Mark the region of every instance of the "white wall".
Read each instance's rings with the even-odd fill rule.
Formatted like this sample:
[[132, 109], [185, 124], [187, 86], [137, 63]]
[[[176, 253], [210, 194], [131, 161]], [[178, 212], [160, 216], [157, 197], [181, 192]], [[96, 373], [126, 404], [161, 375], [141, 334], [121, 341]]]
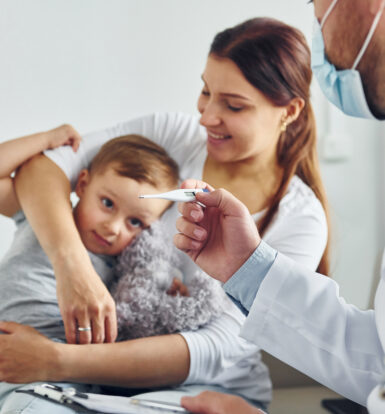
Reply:
[[[269, 1], [243, 0], [235, 3], [229, 0], [65, 0], [2, 0], [0, 4], [0, 140], [52, 127], [64, 122], [72, 123], [80, 132], [86, 132], [141, 114], [156, 110], [177, 110], [194, 113], [196, 100], [201, 86], [200, 76], [211, 40], [216, 32], [251, 17], [265, 15], [279, 18], [303, 30], [310, 40], [312, 25], [312, 7], [303, 0], [277, 0]], [[369, 301], [372, 278], [382, 244], [383, 225], [378, 225], [378, 219], [383, 209], [383, 173], [380, 168], [385, 145], [379, 140], [380, 128], [377, 124], [334, 116], [315, 86], [315, 102], [321, 134], [343, 127], [350, 137], [351, 156], [343, 162], [322, 161], [322, 169], [335, 218], [335, 278], [342, 283], [342, 293], [351, 301], [365, 308]], [[0, 257], [4, 253], [12, 238], [13, 224], [9, 219], [0, 218]]]

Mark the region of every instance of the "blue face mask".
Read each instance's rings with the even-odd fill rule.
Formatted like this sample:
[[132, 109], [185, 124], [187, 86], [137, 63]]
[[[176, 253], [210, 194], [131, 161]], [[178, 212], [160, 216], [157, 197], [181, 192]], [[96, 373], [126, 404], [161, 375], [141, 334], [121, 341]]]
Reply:
[[328, 100], [348, 115], [364, 118], [375, 119], [368, 106], [365, 95], [360, 75], [356, 68], [366, 50], [373, 35], [385, 6], [385, 1], [383, 1], [381, 7], [377, 13], [363, 45], [351, 69], [341, 70], [337, 70], [334, 65], [329, 62], [326, 57], [322, 31], [325, 22], [338, 0], [333, 0], [320, 23], [316, 20], [313, 34], [312, 47], [312, 59], [311, 66], [320, 86]]

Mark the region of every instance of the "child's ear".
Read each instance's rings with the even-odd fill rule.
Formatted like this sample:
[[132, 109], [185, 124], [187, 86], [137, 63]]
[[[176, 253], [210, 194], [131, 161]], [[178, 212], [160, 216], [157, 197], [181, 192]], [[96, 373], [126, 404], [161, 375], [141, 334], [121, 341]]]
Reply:
[[88, 170], [87, 169], [83, 169], [80, 173], [78, 179], [75, 190], [76, 193], [79, 198], [83, 195], [86, 188], [90, 181], [90, 174]]

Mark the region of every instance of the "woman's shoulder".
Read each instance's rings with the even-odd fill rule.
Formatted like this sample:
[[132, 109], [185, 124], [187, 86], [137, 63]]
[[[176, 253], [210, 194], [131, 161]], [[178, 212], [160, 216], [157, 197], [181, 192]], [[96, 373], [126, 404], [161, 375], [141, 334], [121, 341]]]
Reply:
[[144, 128], [152, 129], [153, 128], [164, 130], [171, 129], [175, 130], [181, 128], [183, 129], [188, 128], [195, 128], [199, 127], [199, 117], [194, 115], [181, 112], [153, 112], [146, 114], [137, 116], [125, 121], [119, 123], [119, 128], [123, 131], [126, 129], [132, 129], [133, 125], [135, 125], [137, 129], [140, 125], [143, 129]]
[[299, 177], [295, 174], [290, 182], [286, 193], [282, 199], [279, 206], [279, 214], [284, 216], [290, 214], [296, 214], [300, 213], [307, 214], [312, 213], [317, 215], [321, 213], [322, 217], [325, 213], [321, 203], [311, 188]]

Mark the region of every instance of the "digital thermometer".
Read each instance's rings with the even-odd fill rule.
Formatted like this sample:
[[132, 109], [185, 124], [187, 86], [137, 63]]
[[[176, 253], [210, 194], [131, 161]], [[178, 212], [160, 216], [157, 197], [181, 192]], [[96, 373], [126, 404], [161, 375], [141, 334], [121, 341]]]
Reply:
[[196, 194], [200, 192], [210, 192], [206, 189], [178, 189], [164, 193], [145, 195], [139, 195], [139, 198], [158, 199], [164, 199], [172, 201], [181, 202], [187, 202], [196, 201]]

